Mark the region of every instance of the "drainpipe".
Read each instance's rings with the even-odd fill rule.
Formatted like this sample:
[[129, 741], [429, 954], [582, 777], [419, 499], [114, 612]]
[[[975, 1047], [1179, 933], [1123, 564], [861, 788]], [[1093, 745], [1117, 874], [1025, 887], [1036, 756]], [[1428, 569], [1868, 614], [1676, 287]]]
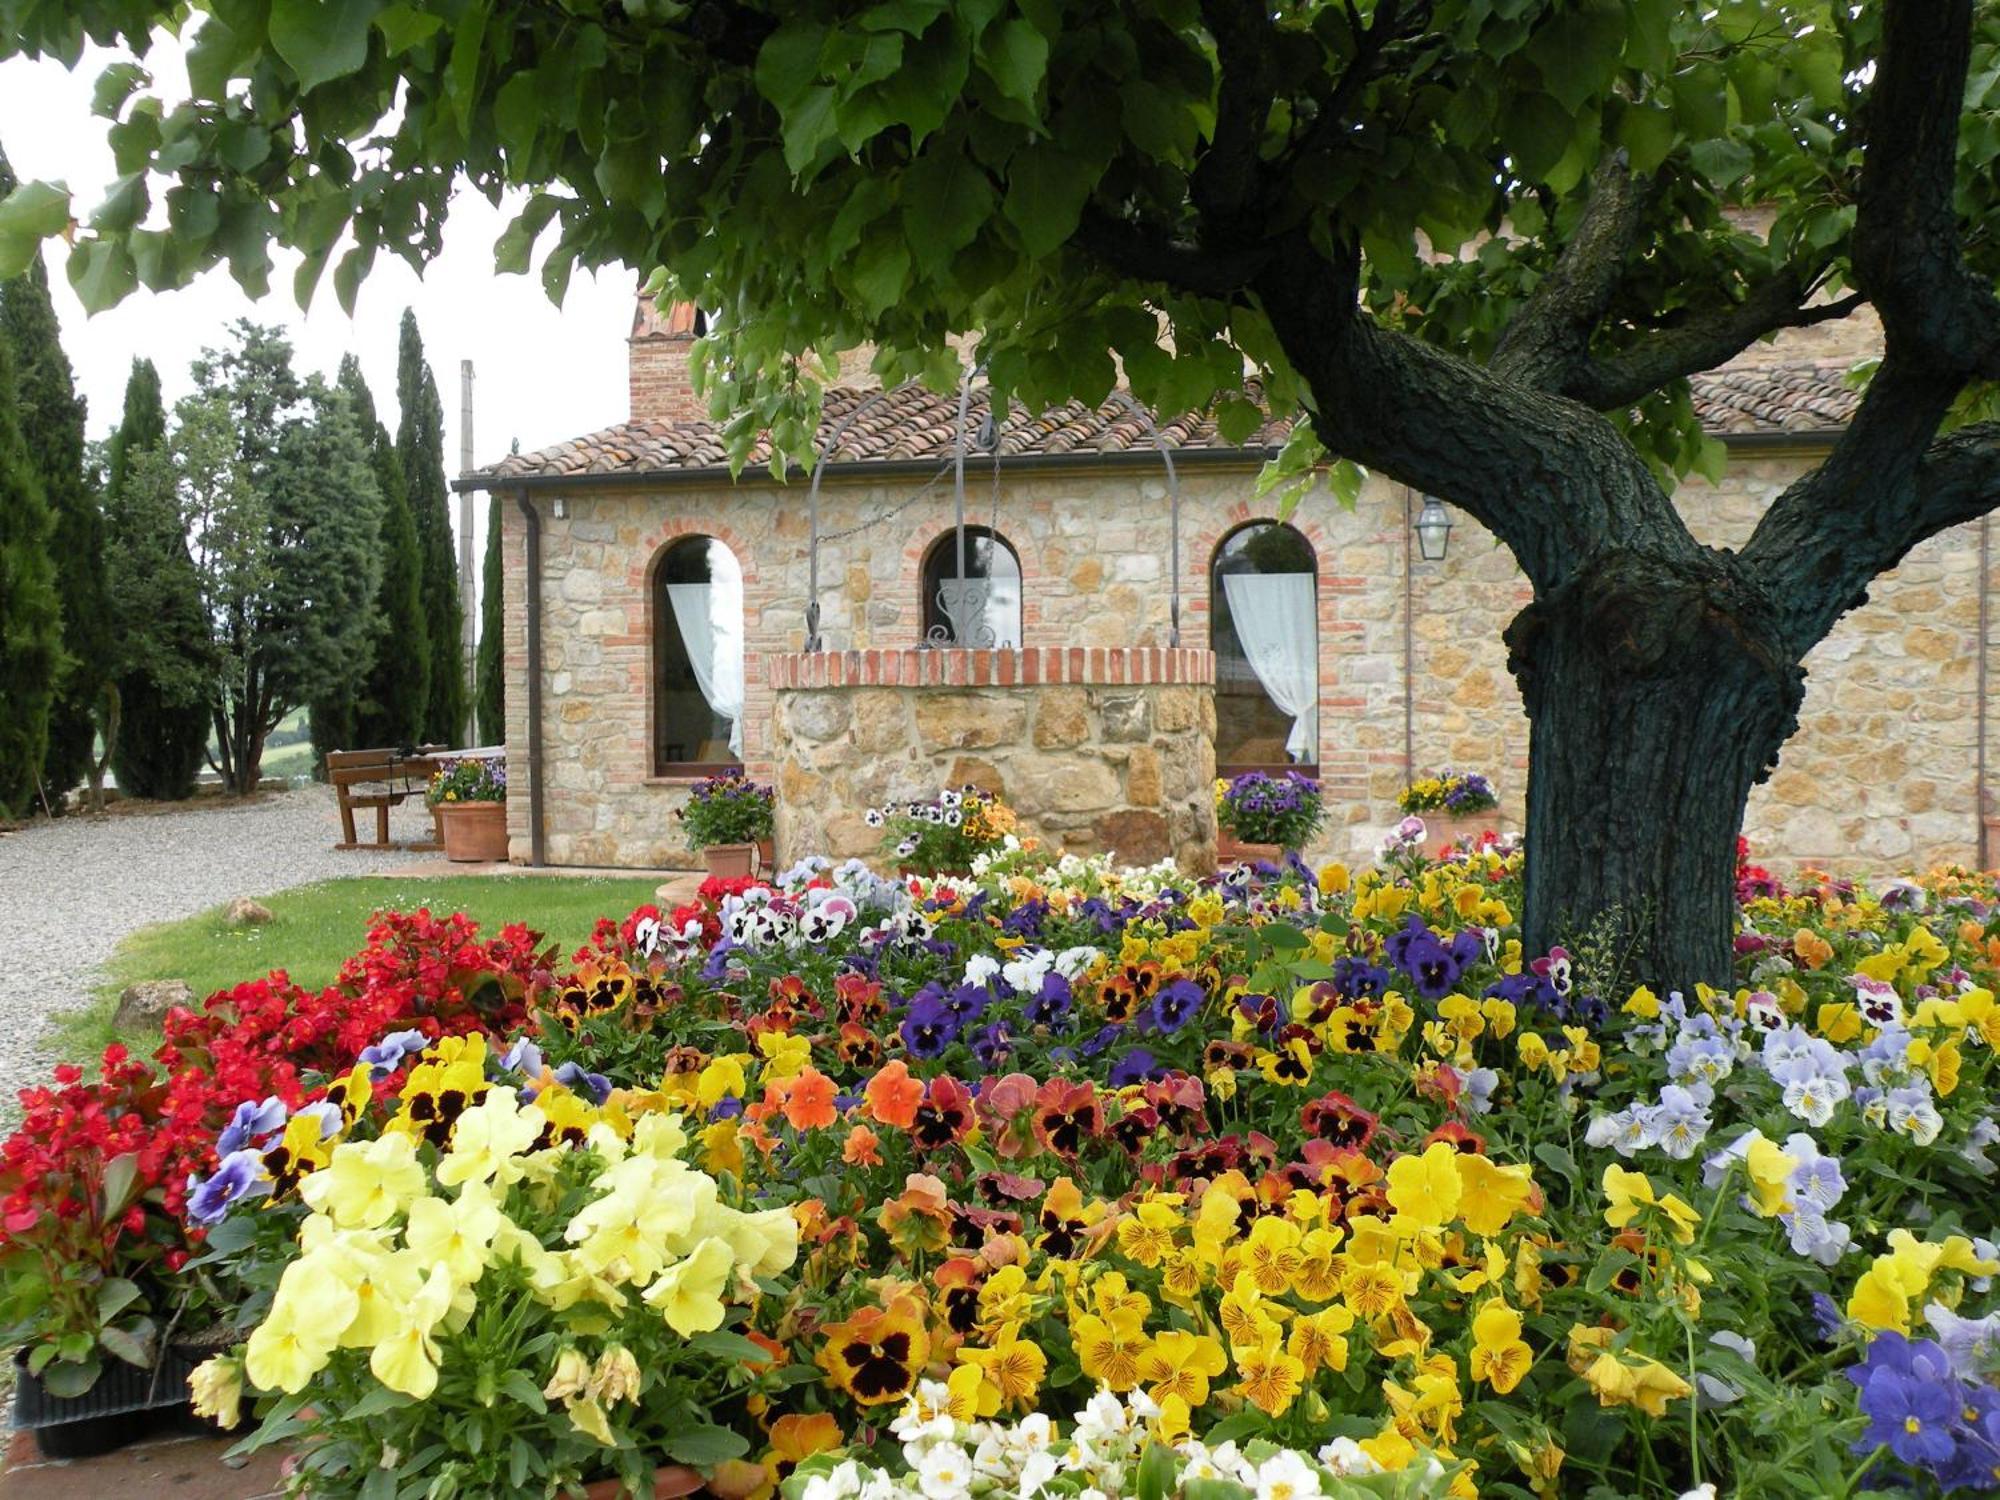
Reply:
[[527, 666], [527, 741], [530, 824], [530, 866], [539, 868], [546, 864], [542, 738], [542, 674], [541, 522], [538, 510], [525, 490], [517, 491], [515, 499], [525, 524], [525, 623]]
[[1979, 526], [1978, 559], [1978, 635], [1976, 679], [1976, 800], [1978, 869], [1985, 870], [1992, 867], [1992, 855], [1988, 825], [1988, 714], [1991, 514], [1981, 515]]
[[1402, 554], [1403, 572], [1403, 636], [1402, 643], [1404, 744], [1403, 753], [1403, 782], [1406, 787], [1414, 777], [1413, 636], [1413, 608], [1414, 594], [1412, 540], [1413, 536], [1413, 491], [1403, 486]]

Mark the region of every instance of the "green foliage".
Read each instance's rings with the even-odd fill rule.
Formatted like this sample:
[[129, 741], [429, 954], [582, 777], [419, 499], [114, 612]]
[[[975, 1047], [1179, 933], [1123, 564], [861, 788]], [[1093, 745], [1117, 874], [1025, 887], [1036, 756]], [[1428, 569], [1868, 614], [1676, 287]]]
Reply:
[[191, 795], [211, 728], [210, 697], [215, 663], [199, 580], [190, 551], [157, 371], [149, 360], [135, 360], [126, 390], [122, 422], [111, 439], [105, 497], [107, 590], [116, 645], [113, 663], [120, 704], [120, 723], [110, 763], [120, 791], [129, 796], [172, 800]]
[[480, 600], [481, 614], [477, 654], [477, 730], [481, 744], [494, 745], [504, 743], [506, 736], [505, 712], [504, 629], [504, 588], [502, 546], [502, 498], [497, 492], [490, 498]]
[[378, 530], [371, 543], [379, 561], [379, 582], [373, 605], [373, 631], [362, 652], [359, 674], [341, 684], [335, 696], [318, 698], [309, 707], [314, 775], [322, 775], [328, 750], [411, 745], [416, 742], [428, 678], [428, 642], [422, 630], [417, 541], [404, 492], [401, 466], [387, 433], [379, 421], [358, 361], [350, 354], [342, 360], [335, 384], [367, 446], [369, 467], [381, 500]]
[[[1271, 6], [1272, 47], [1246, 139], [1225, 139], [1208, 8], [1189, 3], [789, 0], [613, 12], [516, 0], [404, 0], [396, 5], [237, 6], [194, 27], [189, 102], [166, 105], [133, 63], [114, 65], [99, 92], [122, 176], [72, 252], [71, 278], [94, 304], [224, 263], [253, 292], [268, 282], [272, 240], [306, 253], [296, 289], [309, 295], [328, 265], [345, 301], [383, 246], [416, 263], [433, 256], [455, 177], [531, 190], [496, 255], [560, 294], [576, 266], [664, 267], [656, 284], [713, 312], [709, 384], [739, 458], [768, 426], [781, 456], [808, 452], [827, 355], [868, 343], [884, 379], [956, 377], [946, 336], [977, 330], [994, 384], [1030, 408], [1108, 390], [1117, 356], [1136, 396], [1168, 414], [1244, 393], [1246, 359], [1279, 412], [1307, 404], [1255, 298], [1170, 293], [1102, 251], [1107, 218], [1181, 227], [1254, 165], [1272, 185], [1238, 208], [1249, 247], [1267, 230], [1302, 227], [1324, 254], [1352, 239], [1365, 249], [1364, 299], [1382, 321], [1479, 360], [1577, 225], [1596, 162], [1613, 147], [1653, 181], [1644, 230], [1596, 353], [1610, 354], [1659, 328], [1732, 303], [1779, 265], [1832, 288], [1847, 276], [1859, 145], [1854, 116], [1878, 46], [1879, 8], [1806, 0], [1742, 0], [1701, 8], [1660, 0], [1435, 0], [1416, 38], [1376, 61], [1366, 29], [1391, 9], [1385, 0]], [[164, 0], [12, 0], [12, 48], [74, 57], [83, 37], [141, 36], [173, 11]], [[1959, 209], [1975, 223], [1993, 207], [2000, 142], [2000, 6], [1980, 0]], [[1629, 420], [1639, 450], [1667, 477], [1708, 459], [1678, 379]], [[66, 196], [34, 184], [0, 208], [0, 266], [67, 222]], [[2000, 237], [1967, 243], [1982, 275], [2000, 270]], [[1768, 227], [1731, 221], [1724, 210], [1756, 202], [1776, 209]], [[161, 187], [171, 229], [138, 227]], [[394, 150], [356, 153], [348, 143], [380, 131]], [[1420, 240], [1459, 259], [1418, 256]]]
[[0, 705], [0, 816], [24, 814], [35, 805], [48, 740], [50, 712], [61, 658], [61, 627], [56, 570], [49, 551], [54, 522], [16, 417], [14, 365], [8, 340], [0, 339]]
[[430, 680], [430, 663], [421, 589], [422, 557], [395, 444], [375, 413], [372, 397], [356, 363], [344, 359], [338, 382], [354, 402], [363, 427], [369, 434], [370, 460], [383, 505], [378, 545], [382, 565], [372, 662], [360, 694], [351, 747], [412, 747], [420, 739]]
[[290, 346], [277, 331], [239, 321], [230, 348], [207, 351], [194, 367], [197, 390], [178, 405], [173, 454], [220, 668], [216, 676], [218, 760], [226, 783], [238, 792], [255, 788], [265, 735], [293, 708], [316, 702], [341, 704], [359, 692], [376, 628], [381, 502], [360, 417], [350, 397], [313, 376], [301, 381], [292, 371]]
[[[0, 337], [8, 340], [15, 367], [18, 420], [30, 459], [38, 471], [53, 520], [50, 551], [55, 564], [62, 615], [64, 659], [51, 708], [41, 782], [53, 804], [84, 780], [91, 761], [96, 728], [93, 711], [107, 677], [112, 645], [105, 595], [103, 524], [97, 495], [87, 477], [84, 456], [85, 403], [75, 392], [41, 258], [34, 257], [24, 273], [0, 285]], [[0, 153], [0, 198], [11, 192], [15, 182], [4, 155]]]
[[428, 642], [428, 686], [419, 736], [428, 743], [458, 745], [463, 737], [466, 712], [461, 639], [462, 613], [443, 453], [442, 406], [436, 385], [425, 359], [414, 312], [406, 309], [401, 326], [398, 367], [399, 424], [396, 445], [419, 549], [422, 611]]

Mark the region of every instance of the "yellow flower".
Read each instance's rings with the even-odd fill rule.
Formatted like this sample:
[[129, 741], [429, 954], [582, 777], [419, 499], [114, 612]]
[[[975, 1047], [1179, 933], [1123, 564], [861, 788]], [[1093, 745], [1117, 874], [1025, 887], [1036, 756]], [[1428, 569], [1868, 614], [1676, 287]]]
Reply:
[[1123, 1310], [1110, 1320], [1095, 1313], [1086, 1313], [1071, 1319], [1071, 1337], [1083, 1374], [1121, 1393], [1130, 1390], [1140, 1382], [1140, 1361], [1149, 1344], [1143, 1325], [1143, 1315]]
[[1387, 1197], [1396, 1213], [1394, 1222], [1399, 1229], [1410, 1233], [1447, 1224], [1457, 1213], [1462, 1191], [1457, 1161], [1460, 1154], [1447, 1142], [1437, 1141], [1421, 1154], [1398, 1157], [1389, 1167]]
[[743, 1074], [743, 1058], [739, 1053], [728, 1057], [720, 1057], [701, 1070], [701, 1076], [695, 1081], [694, 1100], [707, 1112], [725, 1099], [741, 1099], [750, 1087]]
[[1329, 895], [1345, 893], [1350, 888], [1350, 871], [1344, 863], [1334, 862], [1321, 867], [1317, 877], [1317, 884], [1322, 894]]
[[575, 1428], [604, 1446], [617, 1447], [617, 1440], [609, 1425], [608, 1418], [602, 1407], [596, 1402], [588, 1399], [573, 1399], [566, 1404], [569, 1418]]
[[213, 1420], [226, 1430], [238, 1426], [243, 1393], [244, 1365], [240, 1355], [217, 1355], [207, 1360], [189, 1374], [189, 1386], [196, 1414]]
[[1274, 1323], [1266, 1326], [1257, 1344], [1234, 1350], [1239, 1379], [1234, 1390], [1249, 1402], [1272, 1417], [1282, 1416], [1303, 1389], [1307, 1372], [1303, 1362], [1285, 1350], [1281, 1342], [1281, 1329]]
[[757, 1038], [757, 1047], [767, 1060], [762, 1075], [766, 1081], [783, 1081], [799, 1074], [811, 1060], [811, 1043], [807, 1038], [788, 1033], [766, 1032]]
[[1178, 1209], [1168, 1202], [1149, 1197], [1137, 1204], [1133, 1211], [1121, 1220], [1118, 1227], [1119, 1250], [1132, 1260], [1149, 1269], [1157, 1266], [1175, 1246], [1175, 1234], [1183, 1222]]
[[1168, 1330], [1155, 1337], [1140, 1359], [1140, 1375], [1154, 1401], [1163, 1405], [1171, 1395], [1183, 1399], [1191, 1411], [1204, 1405], [1208, 1401], [1210, 1380], [1225, 1373], [1229, 1361], [1221, 1343], [1211, 1336], [1183, 1330]]
[[712, 1174], [728, 1173], [740, 1177], [744, 1170], [746, 1159], [740, 1142], [740, 1128], [734, 1119], [722, 1119], [704, 1127], [700, 1134], [703, 1150], [703, 1166]]
[[1301, 1244], [1302, 1236], [1297, 1226], [1282, 1218], [1267, 1215], [1256, 1221], [1245, 1244], [1244, 1266], [1261, 1293], [1271, 1296], [1282, 1295], [1289, 1290], [1302, 1263]]
[[556, 1366], [542, 1392], [547, 1400], [564, 1399], [582, 1394], [590, 1378], [591, 1366], [589, 1361], [575, 1346], [565, 1346], [559, 1353]]
[[1772, 1217], [1791, 1210], [1790, 1179], [1799, 1161], [1759, 1132], [1753, 1132], [1744, 1160], [1752, 1188], [1752, 1207], [1760, 1216]]
[[478, 1103], [462, 1112], [452, 1133], [451, 1148], [439, 1162], [435, 1173], [440, 1186], [454, 1186], [464, 1183], [494, 1181], [503, 1188], [521, 1177], [523, 1171], [519, 1158], [533, 1148], [548, 1120], [538, 1107], [521, 1108], [513, 1089], [494, 1088]]
[[1287, 1351], [1304, 1365], [1309, 1375], [1317, 1373], [1320, 1369], [1345, 1370], [1349, 1356], [1348, 1340], [1345, 1336], [1355, 1322], [1354, 1314], [1344, 1307], [1334, 1306], [1295, 1318], [1287, 1342]]
[[642, 1374], [633, 1354], [622, 1344], [613, 1344], [605, 1349], [591, 1373], [584, 1393], [608, 1406], [624, 1401], [636, 1402], [642, 1385]]
[[348, 1139], [334, 1147], [333, 1161], [298, 1185], [298, 1195], [344, 1228], [370, 1230], [393, 1219], [424, 1190], [424, 1170], [416, 1158], [416, 1137], [394, 1134], [362, 1142]]
[[1668, 1402], [1692, 1394], [1687, 1382], [1665, 1366], [1648, 1357], [1614, 1352], [1610, 1347], [1616, 1332], [1610, 1328], [1575, 1325], [1570, 1332], [1568, 1363], [1597, 1394], [1601, 1406], [1630, 1405], [1653, 1417], [1663, 1416]]
[[353, 1291], [310, 1256], [294, 1261], [284, 1272], [270, 1310], [246, 1343], [245, 1374], [259, 1389], [297, 1394], [327, 1362], [341, 1335], [358, 1310], [358, 1299]]
[[998, 1405], [1021, 1409], [1033, 1407], [1047, 1370], [1047, 1357], [1036, 1342], [1021, 1337], [1017, 1326], [1011, 1326], [1002, 1330], [989, 1347], [962, 1346], [958, 1352], [958, 1359], [980, 1371], [985, 1382], [996, 1394]]
[[1403, 1275], [1385, 1261], [1365, 1264], [1350, 1264], [1341, 1277], [1342, 1303], [1360, 1317], [1370, 1319], [1383, 1315], [1401, 1304], [1405, 1295]]
[[1453, 1152], [1461, 1191], [1458, 1216], [1470, 1232], [1483, 1238], [1493, 1238], [1535, 1199], [1536, 1191], [1529, 1168], [1519, 1164], [1500, 1166], [1482, 1154]]
[[720, 1328], [726, 1312], [721, 1297], [734, 1271], [735, 1257], [728, 1242], [713, 1236], [703, 1239], [686, 1258], [664, 1270], [643, 1293], [643, 1301], [660, 1312], [671, 1329], [684, 1337]]
[[419, 1292], [408, 1304], [405, 1315], [394, 1333], [375, 1347], [370, 1358], [370, 1369], [385, 1387], [423, 1401], [433, 1393], [437, 1383], [439, 1352], [432, 1331], [451, 1309], [455, 1288], [450, 1270], [443, 1264], [435, 1266]]
[[1645, 1174], [1628, 1170], [1613, 1163], [1606, 1165], [1602, 1179], [1603, 1191], [1610, 1205], [1605, 1212], [1606, 1223], [1614, 1228], [1622, 1228], [1630, 1224], [1642, 1209], [1656, 1203], [1653, 1187]]
[[468, 1184], [454, 1202], [426, 1196], [409, 1205], [404, 1233], [405, 1243], [422, 1263], [445, 1269], [456, 1284], [470, 1286], [480, 1278], [488, 1262], [491, 1243], [499, 1231], [502, 1215], [489, 1190]]
[[1469, 1361], [1469, 1370], [1473, 1379], [1486, 1381], [1498, 1394], [1508, 1394], [1519, 1384], [1533, 1362], [1532, 1350], [1521, 1337], [1522, 1321], [1520, 1314], [1497, 1297], [1486, 1302], [1474, 1319], [1471, 1328], [1474, 1345]]
[[1657, 1019], [1660, 1008], [1660, 1002], [1656, 994], [1643, 985], [1636, 989], [1621, 1008], [1624, 1013], [1647, 1020]]

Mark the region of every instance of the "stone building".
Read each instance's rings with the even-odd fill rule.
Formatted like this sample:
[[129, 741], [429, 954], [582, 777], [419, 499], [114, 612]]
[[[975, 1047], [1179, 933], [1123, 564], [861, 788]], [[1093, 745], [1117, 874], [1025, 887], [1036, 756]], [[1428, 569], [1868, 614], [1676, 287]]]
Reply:
[[[963, 486], [955, 481], [959, 400], [919, 390], [836, 389], [826, 399], [823, 471], [779, 485], [755, 462], [732, 482], [718, 437], [691, 397], [686, 370], [697, 319], [640, 305], [630, 340], [630, 420], [500, 464], [467, 482], [502, 493], [511, 849], [517, 862], [665, 869], [694, 865], [674, 815], [700, 776], [736, 764], [778, 787], [780, 855], [874, 853], [866, 808], [973, 780], [1000, 789], [1036, 829], [1070, 847], [1200, 862], [1212, 852], [1211, 776], [1295, 764], [1320, 776], [1332, 809], [1322, 852], [1363, 855], [1395, 820], [1394, 795], [1411, 774], [1444, 765], [1487, 771], [1502, 794], [1501, 824], [1521, 826], [1528, 729], [1504, 663], [1501, 630], [1528, 595], [1509, 554], [1460, 513], [1443, 561], [1422, 558], [1411, 525], [1423, 498], [1375, 476], [1352, 511], [1316, 494], [1281, 528], [1254, 493], [1259, 468], [1283, 433], [1273, 425], [1236, 448], [1199, 417], [1154, 424], [1129, 398], [991, 420], [977, 388], [968, 401]], [[1760, 859], [1874, 872], [1983, 858], [1986, 526], [1978, 522], [1919, 546], [1813, 654], [1801, 730], [1750, 805], [1749, 832]], [[1685, 482], [1676, 501], [1702, 540], [1738, 545], [1785, 483], [1823, 456], [1858, 400], [1844, 373], [1880, 336], [1866, 315], [1783, 336], [1694, 383], [1697, 412], [1730, 453], [1723, 480]]]

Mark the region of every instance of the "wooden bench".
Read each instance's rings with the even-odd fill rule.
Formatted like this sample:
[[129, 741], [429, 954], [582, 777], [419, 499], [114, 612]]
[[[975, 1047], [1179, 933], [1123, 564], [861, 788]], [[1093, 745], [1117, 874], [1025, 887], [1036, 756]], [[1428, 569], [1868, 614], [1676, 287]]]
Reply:
[[[389, 808], [413, 797], [423, 797], [440, 755], [450, 753], [442, 747], [425, 746], [409, 753], [395, 749], [333, 750], [326, 754], [327, 782], [336, 789], [343, 836], [336, 849], [389, 848]], [[373, 807], [376, 815], [376, 839], [372, 846], [358, 842], [354, 811]], [[437, 844], [426, 842], [411, 847], [432, 849]]]

